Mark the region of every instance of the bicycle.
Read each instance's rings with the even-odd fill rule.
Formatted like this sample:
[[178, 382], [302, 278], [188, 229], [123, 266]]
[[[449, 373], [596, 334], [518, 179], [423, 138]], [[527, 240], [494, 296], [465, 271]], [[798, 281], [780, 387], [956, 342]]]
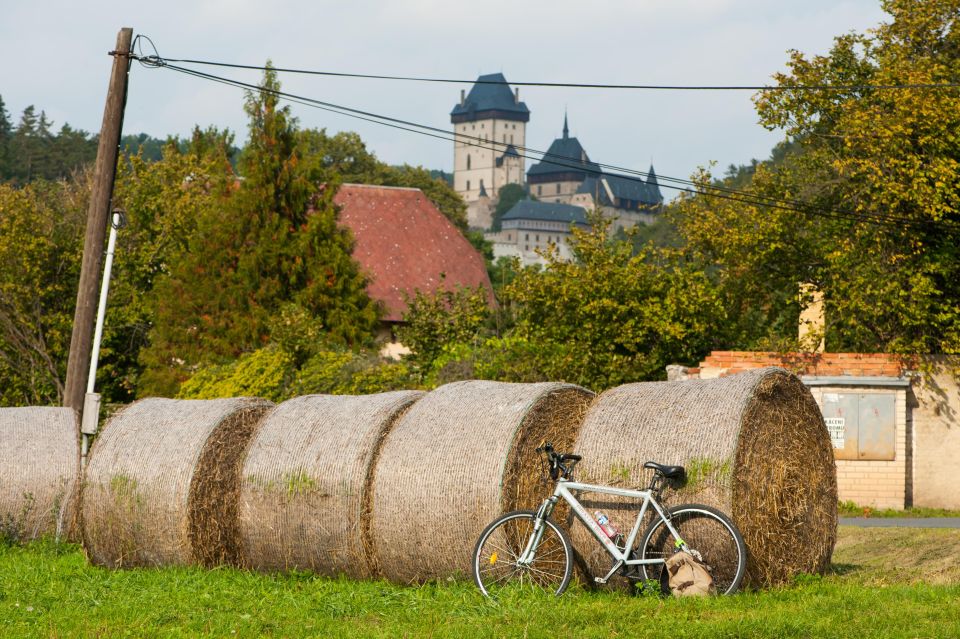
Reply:
[[[596, 583], [605, 584], [618, 572], [633, 582], [657, 583], [664, 594], [670, 593], [665, 563], [675, 552], [687, 552], [709, 568], [718, 594], [730, 594], [737, 591], [745, 574], [747, 552], [741, 533], [725, 514], [710, 506], [694, 504], [681, 505], [666, 509], [660, 503], [663, 491], [669, 483], [682, 484], [687, 479], [683, 466], [668, 466], [649, 461], [643, 467], [653, 471], [651, 483], [645, 491], [575, 482], [572, 477], [574, 466], [583, 459], [580, 455], [556, 453], [549, 443], [535, 451], [548, 457], [550, 477], [556, 484], [553, 494], [545, 499], [537, 511], [521, 510], [506, 513], [489, 524], [480, 535], [473, 553], [472, 572], [477, 585], [484, 594], [491, 597], [508, 587], [525, 587], [561, 595], [567, 587], [572, 575], [574, 552], [568, 534], [550, 518], [561, 497], [570, 507], [572, 513], [584, 524], [613, 560], [613, 566], [604, 577], [595, 577]], [[574, 495], [574, 491], [581, 493], [598, 493], [642, 500], [640, 511], [628, 536], [610, 537]], [[650, 505], [656, 514], [641, 536], [639, 530]]]

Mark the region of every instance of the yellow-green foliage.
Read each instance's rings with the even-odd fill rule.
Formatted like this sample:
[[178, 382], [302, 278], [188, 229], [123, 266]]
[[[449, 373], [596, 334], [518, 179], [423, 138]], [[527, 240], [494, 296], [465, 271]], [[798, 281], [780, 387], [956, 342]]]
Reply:
[[590, 232], [573, 228], [573, 260], [562, 259], [557, 251], [549, 252], [543, 272], [524, 269], [506, 289], [506, 295], [516, 310], [517, 322], [513, 335], [535, 345], [532, 354], [548, 377], [599, 390], [635, 381], [664, 378], [666, 364], [696, 361], [714, 346], [714, 336], [723, 330], [727, 314], [707, 273], [690, 268], [672, 252], [644, 250], [637, 254], [628, 240], [609, 238], [610, 221], [593, 213]]
[[[903, 84], [954, 84], [960, 81], [960, 0], [883, 0], [883, 7], [891, 16], [875, 29], [838, 36], [826, 55], [789, 54], [785, 72], [773, 75], [778, 85], [754, 96], [761, 125], [786, 133], [792, 149], [780, 161], [759, 165], [747, 189], [749, 196], [730, 199], [712, 189], [713, 177], [700, 174], [695, 195], [682, 198], [675, 217], [690, 258], [715, 275], [721, 286], [735, 336], [734, 348], [763, 348], [796, 335], [799, 282], [815, 283], [826, 297], [826, 346], [833, 351], [924, 353], [960, 351], [960, 134], [960, 92], [952, 89], [892, 90], [878, 87]], [[786, 86], [854, 85], [860, 88], [840, 91], [795, 91]], [[762, 205], [769, 200], [791, 204], [775, 207]]]
[[206, 399], [229, 397], [254, 396], [279, 401], [283, 399], [287, 390], [287, 382], [291, 373], [292, 359], [285, 351], [275, 348], [265, 348], [253, 352], [229, 364], [202, 369], [183, 384], [178, 395], [181, 398]]
[[369, 394], [417, 387], [417, 382], [407, 364], [383, 359], [372, 353], [345, 351], [318, 351], [298, 369], [292, 355], [280, 348], [273, 346], [252, 352], [229, 364], [200, 369], [181, 386], [179, 397], [199, 399], [246, 396], [262, 397], [277, 402], [297, 396], [312, 394]]

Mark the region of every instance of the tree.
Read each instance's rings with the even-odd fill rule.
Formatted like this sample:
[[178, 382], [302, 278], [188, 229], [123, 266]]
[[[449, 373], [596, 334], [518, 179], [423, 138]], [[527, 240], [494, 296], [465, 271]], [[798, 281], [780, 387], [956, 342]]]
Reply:
[[482, 286], [475, 288], [460, 288], [456, 290], [440, 290], [432, 294], [417, 291], [412, 299], [408, 299], [408, 308], [403, 317], [405, 324], [398, 330], [398, 340], [412, 350], [418, 363], [427, 367], [438, 357], [445, 347], [455, 344], [469, 343], [478, 339], [490, 315], [487, 289]]
[[140, 388], [145, 393], [173, 395], [181, 382], [200, 366], [223, 364], [269, 344], [271, 318], [292, 302], [322, 322], [327, 340], [345, 344], [361, 344], [370, 341], [379, 310], [365, 293], [366, 280], [351, 257], [352, 241], [348, 231], [338, 227], [332, 191], [310, 181], [295, 120], [287, 108], [278, 108], [276, 72], [267, 69], [260, 90], [247, 94], [245, 108], [249, 118], [249, 140], [238, 162], [242, 179], [221, 210], [202, 210], [185, 249], [179, 253], [168, 274], [161, 277], [156, 284], [155, 323], [150, 335], [150, 345], [140, 356], [145, 367]]
[[[787, 339], [796, 329], [798, 283], [811, 282], [825, 292], [827, 319], [827, 346], [832, 350], [911, 352], [957, 352], [960, 348], [960, 142], [960, 94], [952, 89], [882, 89], [888, 85], [960, 83], [960, 2], [956, 0], [885, 0], [882, 5], [892, 19], [867, 33], [838, 36], [828, 55], [809, 57], [792, 51], [787, 72], [775, 76], [782, 90], [761, 91], [754, 99], [763, 125], [784, 130], [794, 145], [779, 166], [758, 166], [750, 186], [751, 195], [795, 203], [782, 208], [752, 202], [735, 204], [709, 195], [704, 180], [697, 196], [688, 199], [679, 226], [694, 255], [719, 273], [732, 297], [750, 303], [767, 336]], [[843, 85], [842, 89], [813, 91], [787, 88], [806, 85]]]
[[[498, 201], [493, 216], [491, 230], [497, 232], [501, 230], [502, 219], [503, 215], [511, 209], [518, 202], [528, 197], [526, 189], [518, 184], [508, 184], [499, 189], [498, 194]], [[536, 199], [536, 198], [530, 195], [530, 199]]]
[[7, 176], [10, 169], [10, 149], [13, 133], [13, 127], [2, 96], [0, 96], [0, 181], [4, 180]]
[[61, 403], [79, 271], [86, 207], [89, 190], [89, 176], [83, 175], [73, 182], [39, 182], [20, 188], [0, 184], [0, 405], [56, 405]]
[[727, 318], [717, 293], [704, 272], [688, 267], [679, 256], [669, 251], [635, 253], [629, 241], [608, 239], [609, 221], [598, 214], [591, 214], [591, 231], [574, 230], [571, 245], [575, 260], [562, 261], [556, 251], [548, 253], [544, 271], [522, 270], [507, 288], [507, 296], [514, 307], [518, 324], [511, 335], [536, 345], [543, 361], [538, 367], [551, 379], [562, 379], [599, 390], [628, 382], [664, 378], [666, 364], [694, 362], [711, 350], [715, 337]]
[[170, 302], [158, 299], [154, 290], [156, 283], [164, 281], [189, 247], [190, 238], [196, 234], [197, 220], [222, 212], [235, 186], [235, 177], [227, 155], [232, 136], [225, 132], [196, 130], [193, 138], [204, 137], [205, 143], [181, 147], [177, 140], [168, 140], [159, 161], [150, 162], [138, 154], [119, 161], [113, 202], [126, 212], [127, 225], [119, 232], [97, 384], [106, 401], [127, 402], [135, 398], [144, 366], [140, 352], [148, 343], [148, 334], [153, 326], [158, 304]]

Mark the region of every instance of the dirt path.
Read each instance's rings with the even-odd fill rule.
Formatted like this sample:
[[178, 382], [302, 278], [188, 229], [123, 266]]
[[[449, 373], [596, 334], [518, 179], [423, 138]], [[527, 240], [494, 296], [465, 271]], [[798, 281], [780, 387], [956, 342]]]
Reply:
[[841, 526], [874, 527], [900, 527], [923, 528], [960, 528], [960, 518], [955, 517], [907, 518], [861, 518], [840, 518], [839, 522]]
[[960, 584], [960, 529], [952, 528], [863, 527], [841, 526], [833, 557], [833, 573], [860, 577], [867, 583], [879, 584], [888, 583]]

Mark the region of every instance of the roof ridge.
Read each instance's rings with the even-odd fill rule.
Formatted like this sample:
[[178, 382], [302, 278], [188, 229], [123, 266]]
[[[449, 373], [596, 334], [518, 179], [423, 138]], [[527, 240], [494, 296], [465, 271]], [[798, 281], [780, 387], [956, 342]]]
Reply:
[[415, 187], [401, 187], [397, 186], [381, 185], [357, 183], [342, 183], [340, 187], [354, 187], [388, 189], [393, 190], [416, 191], [422, 193], [422, 189]]

